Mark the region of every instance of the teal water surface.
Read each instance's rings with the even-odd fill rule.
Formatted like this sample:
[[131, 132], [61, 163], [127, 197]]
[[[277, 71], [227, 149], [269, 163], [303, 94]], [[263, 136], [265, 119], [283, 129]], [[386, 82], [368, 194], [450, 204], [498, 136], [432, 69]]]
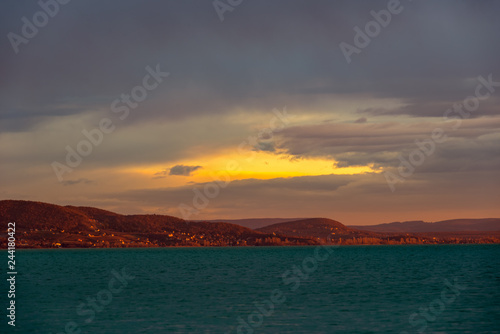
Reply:
[[[21, 250], [16, 251], [17, 276], [16, 281], [16, 327], [8, 326], [6, 293], [9, 286], [4, 282], [1, 333], [299, 333], [500, 333], [500, 245], [422, 245], [414, 246], [273, 247], [123, 249]], [[2, 251], [6, 264], [8, 253]]]

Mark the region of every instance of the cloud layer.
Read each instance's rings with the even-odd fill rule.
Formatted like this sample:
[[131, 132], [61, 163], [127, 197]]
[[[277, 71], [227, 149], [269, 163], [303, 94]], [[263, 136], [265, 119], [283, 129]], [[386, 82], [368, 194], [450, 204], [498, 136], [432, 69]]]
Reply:
[[[249, 162], [252, 152], [263, 152], [292, 161], [320, 158], [337, 167], [368, 166], [378, 173], [343, 175], [321, 175], [289, 178], [233, 180], [197, 217], [325, 216], [354, 224], [392, 220], [421, 219], [429, 212], [428, 220], [462, 217], [500, 216], [498, 209], [500, 178], [500, 86], [459, 124], [443, 117], [446, 111], [475, 93], [478, 77], [492, 75], [494, 82], [500, 82], [499, 3], [492, 1], [401, 1], [402, 13], [393, 16], [390, 23], [348, 64], [338, 44], [354, 42], [356, 26], [363, 28], [373, 18], [370, 12], [387, 9], [387, 1], [267, 0], [244, 1], [220, 21], [211, 1], [99, 1], [69, 2], [15, 53], [7, 36], [10, 32], [22, 35], [23, 17], [32, 20], [34, 13], [41, 10], [37, 1], [12, 1], [0, 3], [0, 30], [4, 37], [0, 43], [0, 143], [2, 197], [39, 200], [64, 204], [91, 205], [126, 212], [165, 212], [176, 215], [179, 203], [191, 203], [195, 187], [204, 187], [211, 172], [220, 172], [232, 160]], [[443, 129], [447, 136], [393, 195], [387, 186], [383, 173], [398, 170], [400, 156], [406, 157], [437, 128]], [[116, 126], [60, 184], [50, 166], [53, 161], [65, 163], [68, 145], [74, 151], [86, 138], [81, 131], [95, 129], [103, 118], [109, 118]], [[112, 107], [114, 99], [134, 95], [147, 72], [145, 67], [158, 65], [171, 74], [122, 120]], [[274, 116], [271, 110], [285, 106], [292, 116], [284, 129], [274, 132], [271, 138], [246, 145], [250, 152], [241, 150], [242, 144], [268, 126]], [[224, 163], [216, 171], [206, 167], [205, 161], [216, 158]]]

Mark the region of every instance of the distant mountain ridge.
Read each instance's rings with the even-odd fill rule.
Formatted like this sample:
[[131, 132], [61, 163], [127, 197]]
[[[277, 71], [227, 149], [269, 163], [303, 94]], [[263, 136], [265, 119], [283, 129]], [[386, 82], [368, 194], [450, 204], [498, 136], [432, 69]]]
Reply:
[[[396, 222], [373, 225], [343, 225], [348, 228], [365, 231], [387, 233], [416, 233], [439, 232], [475, 232], [500, 231], [500, 218], [483, 218], [481, 219], [453, 219], [434, 222], [414, 221]], [[209, 220], [209, 222], [226, 222], [235, 224], [257, 230], [262, 230], [266, 227], [280, 223], [299, 221], [303, 221], [311, 219], [328, 219], [326, 218], [249, 218], [247, 219], [237, 219], [229, 220], [225, 219]]]
[[358, 225], [349, 227], [361, 230], [378, 232], [409, 233], [445, 232], [464, 232], [468, 231], [473, 232], [500, 231], [500, 218], [485, 218], [481, 219], [454, 219], [435, 222], [413, 221], [388, 223], [384, 224], [361, 226]]

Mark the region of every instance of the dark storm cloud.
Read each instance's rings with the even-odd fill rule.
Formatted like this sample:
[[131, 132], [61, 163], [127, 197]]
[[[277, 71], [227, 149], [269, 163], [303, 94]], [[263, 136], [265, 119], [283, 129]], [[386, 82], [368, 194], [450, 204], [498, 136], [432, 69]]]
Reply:
[[191, 173], [197, 170], [202, 168], [202, 166], [192, 166], [180, 165], [176, 165], [172, 167], [159, 172], [155, 173], [153, 178], [155, 179], [164, 178], [169, 175], [180, 176], [187, 176], [191, 175]]
[[259, 151], [275, 152], [275, 147], [274, 142], [269, 142], [261, 141], [263, 142], [259, 142], [255, 145], [254, 150]]
[[[340, 42], [353, 43], [355, 25], [361, 27], [372, 18], [369, 11], [387, 8], [387, 1], [354, 2], [350, 1], [249, 1], [227, 14], [224, 22], [220, 22], [211, 1], [133, 1], [105, 2], [95, 1], [75, 2], [60, 7], [60, 12], [25, 45], [20, 45], [20, 53], [15, 55], [7, 38], [2, 39], [0, 62], [2, 70], [0, 109], [2, 119], [15, 110], [30, 110], [39, 108], [36, 115], [26, 114], [26, 127], [54, 115], [47, 107], [59, 104], [67, 97], [90, 100], [107, 107], [119, 94], [128, 92], [142, 79], [145, 66], [159, 63], [172, 75], [148, 100], [131, 123], [152, 118], [175, 118], [225, 112], [236, 107], [266, 107], [280, 104], [287, 96], [327, 94], [363, 94], [412, 100], [416, 106], [464, 98], [468, 92], [462, 80], [490, 73], [500, 73], [498, 33], [500, 26], [497, 16], [500, 6], [498, 2], [429, 1], [403, 2], [404, 12], [392, 18], [390, 23], [348, 66], [338, 46]], [[20, 33], [23, 15], [29, 18], [40, 9], [36, 2], [10, 2], [1, 4], [0, 29], [4, 37], [9, 32]], [[427, 108], [410, 112], [417, 115], [428, 114]], [[289, 108], [304, 106], [298, 98]], [[12, 130], [20, 130], [20, 124], [13, 124]]]
[[197, 170], [202, 168], [202, 166], [193, 166], [181, 165], [177, 165], [170, 168], [168, 176], [169, 175], [176, 175], [187, 176], [191, 175], [191, 173]]

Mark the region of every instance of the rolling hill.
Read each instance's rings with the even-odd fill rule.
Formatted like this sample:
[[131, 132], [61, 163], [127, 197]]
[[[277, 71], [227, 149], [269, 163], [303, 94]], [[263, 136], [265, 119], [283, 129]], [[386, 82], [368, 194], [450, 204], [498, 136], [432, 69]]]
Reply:
[[225, 222], [235, 224], [246, 227], [252, 229], [256, 229], [278, 223], [294, 221], [300, 220], [306, 218], [249, 218], [247, 219], [224, 219], [208, 220], [208, 222]]
[[[40, 202], [9, 200], [2, 200], [0, 204], [0, 222], [4, 227], [9, 222], [16, 222], [16, 238], [21, 246], [40, 247], [62, 246], [73, 247], [111, 247], [150, 246], [209, 246], [287, 244], [304, 245], [315, 244], [312, 240], [291, 237], [286, 240], [234, 224], [222, 222], [218, 223], [204, 222], [189, 222], [179, 218], [165, 215], [123, 215], [91, 207], [62, 206]], [[3, 243], [6, 238], [5, 229], [1, 236]]]
[[373, 237], [380, 236], [375, 233], [357, 230], [346, 226], [337, 221], [325, 218], [309, 218], [293, 221], [285, 222], [274, 224], [261, 228], [257, 229], [257, 231], [282, 235], [294, 236], [296, 237], [329, 239], [336, 240], [340, 238]]
[[[253, 230], [249, 228], [227, 222], [187, 221], [176, 217], [163, 215], [124, 215], [92, 207], [62, 206], [40, 202], [12, 200], [1, 200], [0, 205], [0, 223], [5, 227], [0, 233], [0, 246], [4, 247], [7, 243], [7, 222], [15, 222], [15, 231], [16, 247], [26, 248], [75, 247], [154, 247], [177, 246], [242, 246], [339, 244], [346, 245], [369, 244], [427, 244], [450, 243], [500, 243], [500, 232], [487, 232], [483, 231], [498, 225], [498, 219], [472, 220], [454, 220], [435, 223], [413, 222], [363, 226], [357, 229], [327, 218], [312, 218], [289, 221], [274, 220], [279, 222]], [[252, 224], [270, 223], [271, 219], [262, 220], [242, 220]], [[458, 232], [445, 232], [451, 228], [462, 229]], [[435, 231], [428, 232], [431, 225]]]

